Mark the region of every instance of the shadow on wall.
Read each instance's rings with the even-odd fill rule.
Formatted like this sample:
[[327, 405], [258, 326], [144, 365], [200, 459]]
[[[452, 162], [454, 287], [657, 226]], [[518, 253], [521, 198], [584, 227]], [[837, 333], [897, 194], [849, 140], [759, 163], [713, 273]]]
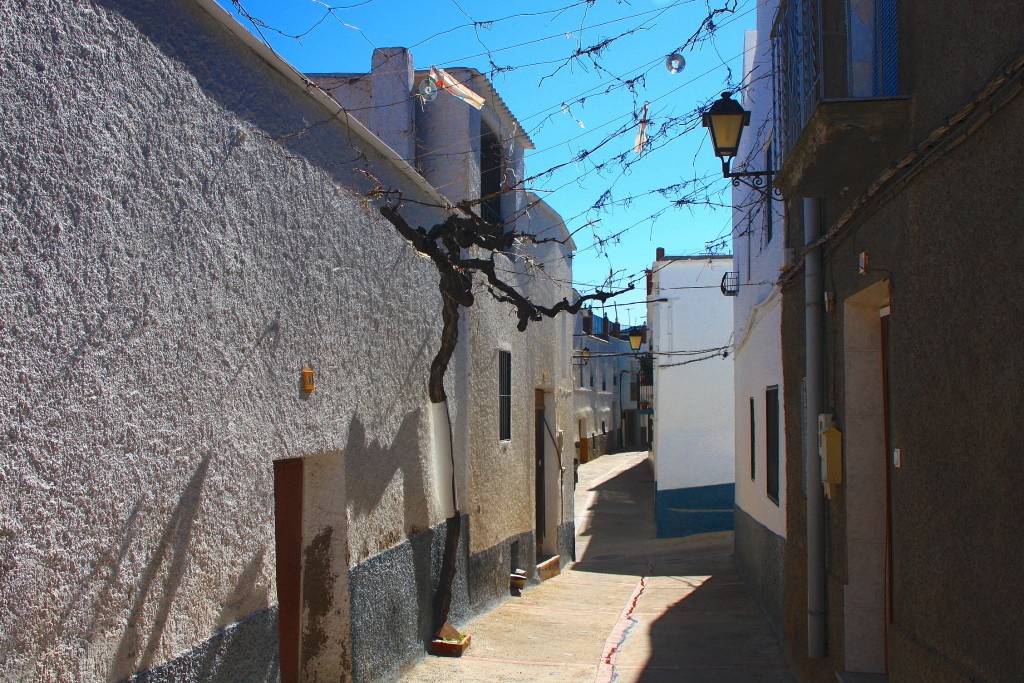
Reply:
[[[154, 552], [140, 578], [125, 628], [115, 652], [108, 681], [120, 681], [139, 669], [145, 669], [153, 663], [184, 574], [188, 567], [194, 528], [202, 500], [202, 492], [212, 457], [211, 450], [201, 460], [181, 494]], [[243, 571], [217, 622], [221, 624], [239, 614], [260, 610], [231, 628], [220, 632], [187, 655], [163, 666], [146, 671], [130, 679], [139, 682], [182, 680], [224, 681], [233, 680], [269, 681], [277, 678], [277, 653], [260, 647], [267, 642], [276, 642], [276, 610], [267, 609], [267, 592], [255, 586], [266, 550], [261, 549]], [[139, 625], [149, 611], [154, 614], [148, 632], [140, 632]], [[147, 611], [147, 605], [155, 600], [155, 607]], [[242, 670], [247, 673], [241, 680], [237, 677]]]
[[397, 475], [401, 475], [405, 534], [391, 529], [380, 537], [355, 539], [359, 545], [352, 548], [356, 556], [349, 559], [354, 565], [381, 551], [391, 547], [425, 529], [429, 523], [429, 512], [423, 464], [419, 457], [421, 449], [419, 429], [423, 416], [422, 409], [415, 409], [405, 415], [391, 444], [387, 445], [371, 440], [363, 423], [355, 415], [350, 423], [345, 451], [345, 475], [347, 483], [347, 502], [352, 522], [370, 516], [380, 507], [389, 487]]
[[[386, 445], [373, 441], [360, 421], [353, 417], [345, 450], [346, 480], [359, 484], [347, 486], [352, 552], [350, 578], [353, 673], [355, 680], [373, 680], [395, 670], [411, 657], [421, 653], [432, 631], [433, 590], [440, 565], [440, 544], [445, 534], [430, 529], [430, 503], [422, 460], [421, 427], [425, 417], [421, 408], [406, 413], [392, 442]], [[403, 528], [373, 528], [371, 520], [396, 502], [401, 505]], [[388, 491], [397, 477], [401, 478], [401, 489]]]
[[278, 613], [276, 608], [270, 608], [252, 615], [217, 634], [197, 648], [171, 662], [144, 672], [128, 680], [132, 683], [169, 683], [201, 681], [205, 683], [277, 683], [280, 679], [277, 647], [273, 647], [278, 637]]
[[[189, 554], [194, 526], [201, 504], [202, 490], [212, 457], [212, 451], [208, 451], [201, 459], [195, 471], [183, 490], [152, 556], [140, 577], [134, 599], [128, 615], [126, 627], [114, 654], [109, 680], [117, 681], [134, 672], [152, 665], [169, 615], [184, 573], [189, 563]], [[155, 597], [156, 605], [149, 632], [144, 634], [138, 630], [148, 602]]]

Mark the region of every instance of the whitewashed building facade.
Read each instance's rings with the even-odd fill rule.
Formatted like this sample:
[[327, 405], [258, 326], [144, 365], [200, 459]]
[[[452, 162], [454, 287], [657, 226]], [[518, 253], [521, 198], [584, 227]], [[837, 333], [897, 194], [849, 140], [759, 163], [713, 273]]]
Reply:
[[719, 286], [724, 275], [732, 270], [733, 259], [729, 256], [667, 257], [660, 248], [652, 272], [648, 309], [649, 345], [654, 367], [652, 456], [654, 463], [658, 536], [679, 536], [733, 528], [734, 478], [733, 361], [731, 355], [733, 326], [731, 301], [723, 296]]
[[[788, 262], [783, 203], [777, 196], [768, 201], [764, 193], [741, 184], [733, 189], [733, 251], [736, 276], [733, 302], [734, 324], [736, 524], [736, 554], [738, 566], [779, 632], [782, 628], [782, 571], [786, 524], [786, 444], [784, 424], [784, 389], [782, 367], [782, 293], [776, 282]], [[776, 2], [763, 2], [758, 5], [757, 30], [745, 33], [743, 106], [751, 112], [751, 125], [745, 130], [733, 168], [759, 171], [768, 168], [772, 127], [771, 32]]]

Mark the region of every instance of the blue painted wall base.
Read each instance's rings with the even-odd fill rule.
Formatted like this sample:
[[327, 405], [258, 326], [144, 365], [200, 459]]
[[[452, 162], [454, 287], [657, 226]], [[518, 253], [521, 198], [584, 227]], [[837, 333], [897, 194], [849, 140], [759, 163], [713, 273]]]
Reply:
[[656, 508], [657, 534], [659, 538], [686, 536], [701, 533], [734, 530], [734, 515], [735, 483], [670, 490], [656, 490], [655, 504]]

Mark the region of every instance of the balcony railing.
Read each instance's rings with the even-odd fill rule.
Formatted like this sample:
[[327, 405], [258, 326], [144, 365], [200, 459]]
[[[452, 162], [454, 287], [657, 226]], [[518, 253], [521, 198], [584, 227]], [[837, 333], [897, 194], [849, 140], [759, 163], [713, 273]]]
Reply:
[[776, 128], [776, 138], [773, 142], [773, 150], [777, 157], [773, 160], [774, 168], [780, 168], [792, 149], [818, 103], [824, 96], [824, 84], [822, 62], [821, 0], [783, 0], [778, 8], [772, 32], [773, 85]]
[[722, 278], [720, 288], [724, 296], [737, 296], [739, 291], [739, 271], [727, 271]]
[[780, 0], [771, 35], [774, 97], [774, 132], [771, 149], [776, 186], [787, 196], [825, 196], [846, 187], [855, 187], [872, 180], [891, 160], [892, 154], [899, 146], [909, 108], [908, 99], [899, 97], [899, 48], [897, 0], [876, 0], [854, 4], [832, 0]]

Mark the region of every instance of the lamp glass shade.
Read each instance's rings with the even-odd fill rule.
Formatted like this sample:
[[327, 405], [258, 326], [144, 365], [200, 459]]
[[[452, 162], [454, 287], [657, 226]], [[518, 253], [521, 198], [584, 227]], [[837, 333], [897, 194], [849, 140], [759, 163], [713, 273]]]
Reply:
[[741, 138], [743, 128], [750, 123], [750, 113], [745, 110], [736, 102], [732, 100], [730, 93], [723, 93], [721, 99], [717, 100], [702, 117], [703, 125], [709, 129], [712, 139], [715, 155], [721, 158], [731, 158], [736, 156]]
[[629, 337], [630, 346], [633, 351], [639, 351], [643, 338], [642, 332], [637, 331], [630, 334]]

